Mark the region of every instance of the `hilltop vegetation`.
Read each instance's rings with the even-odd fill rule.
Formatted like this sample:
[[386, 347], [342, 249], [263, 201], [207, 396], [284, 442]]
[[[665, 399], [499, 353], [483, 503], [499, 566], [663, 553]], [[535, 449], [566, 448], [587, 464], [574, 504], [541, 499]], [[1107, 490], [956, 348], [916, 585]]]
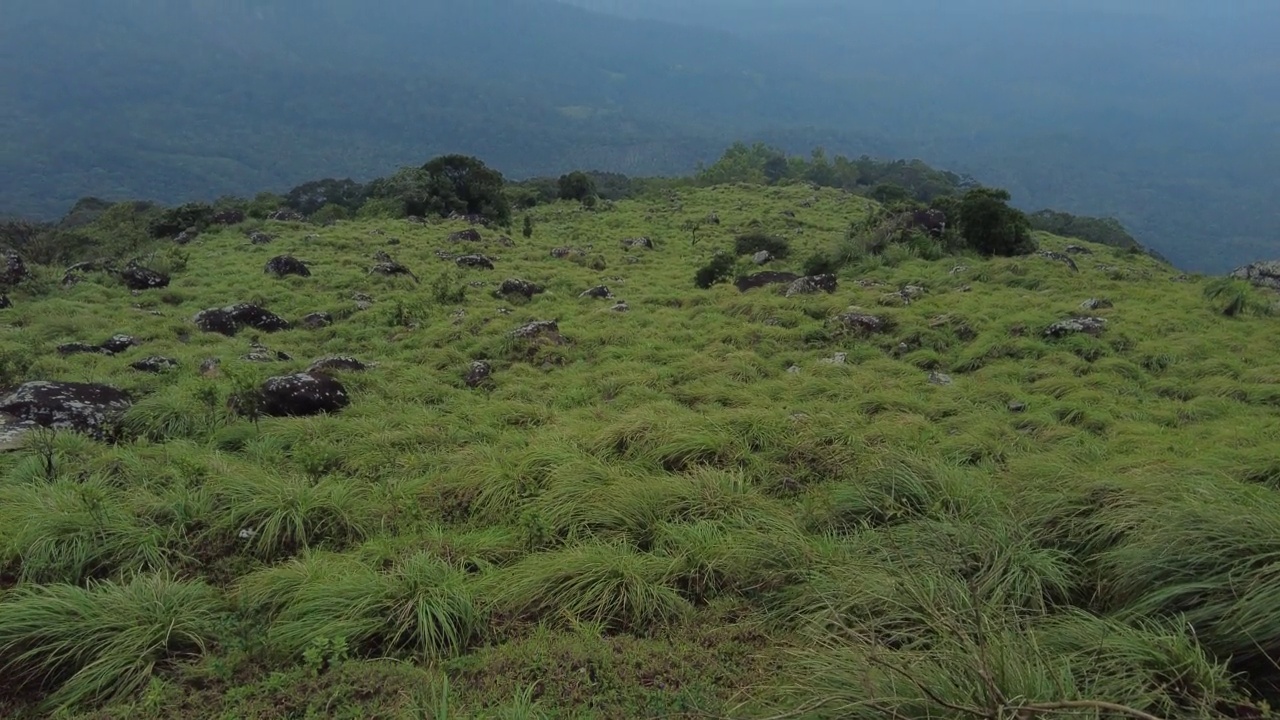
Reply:
[[389, 173], [402, 158], [461, 152], [478, 154], [512, 178], [555, 175], [586, 166], [635, 176], [683, 174], [714, 158], [731, 138], [761, 140], [798, 154], [820, 145], [833, 154], [916, 157], [1009, 189], [1025, 211], [1041, 207], [1118, 218], [1138, 239], [1189, 271], [1221, 272], [1270, 252], [1280, 222], [1273, 119], [1280, 111], [1271, 1], [1060, 3], [971, 0], [963, 5], [911, 0], [888, 3], [774, 0], [768, 2], [577, 0], [575, 4], [648, 18], [630, 21], [548, 0], [323, 0], [183, 1], [9, 0], [0, 30], [0, 64], [14, 69], [0, 85], [0, 214], [52, 220], [80, 197], [152, 198], [172, 205], [212, 195], [286, 189], [326, 174], [365, 181]]
[[[270, 195], [202, 207], [87, 206], [78, 229], [38, 230], [59, 264], [59, 238], [80, 237], [109, 262], [74, 268], [33, 263], [0, 312], [0, 388], [41, 380], [110, 384], [132, 401], [102, 440], [71, 431], [30, 431], [0, 462], [0, 715], [16, 718], [458, 718], [802, 717], [807, 718], [1263, 718], [1280, 693], [1277, 555], [1280, 550], [1280, 473], [1272, 450], [1280, 437], [1280, 363], [1270, 294], [1246, 284], [1187, 277], [1145, 253], [1040, 232], [989, 188], [922, 199], [879, 182], [845, 190], [802, 183], [642, 183], [589, 174], [505, 188], [468, 208], [510, 218], [512, 229], [434, 201], [457, 187], [429, 182], [431, 162], [355, 204], [341, 182], [310, 222]], [[346, 404], [315, 416], [277, 417], [252, 401], [263, 382], [338, 355], [320, 375], [343, 385]], [[249, 302], [288, 323], [224, 334], [197, 329], [197, 312]], [[129, 291], [118, 269], [130, 261], [171, 278], [167, 287]], [[1015, 238], [1014, 257], [975, 252], [989, 237]], [[68, 343], [111, 345], [112, 351], [60, 352]], [[932, 213], [950, 211], [953, 222], [931, 230]], [[406, 198], [431, 211], [409, 220]], [[787, 282], [749, 287], [774, 272]], [[707, 266], [719, 281], [694, 285]]]

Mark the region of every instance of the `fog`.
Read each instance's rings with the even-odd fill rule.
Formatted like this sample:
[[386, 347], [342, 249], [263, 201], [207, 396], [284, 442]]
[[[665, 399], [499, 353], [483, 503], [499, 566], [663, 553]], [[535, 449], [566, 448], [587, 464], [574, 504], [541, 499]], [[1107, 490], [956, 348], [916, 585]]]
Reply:
[[766, 140], [798, 154], [821, 144], [830, 153], [918, 158], [1010, 189], [1018, 205], [1118, 217], [1142, 240], [1186, 268], [1218, 271], [1258, 258], [1280, 256], [1275, 228], [1280, 225], [1280, 45], [1270, 36], [1280, 24], [1280, 4], [1255, 0], [955, 0], [385, 0], [376, 4], [343, 0], [80, 0], [11, 0], [0, 37], [0, 212], [53, 215], [82, 195], [175, 200], [274, 189], [326, 176], [370, 177], [443, 150], [475, 153], [515, 177], [587, 167], [639, 174], [687, 172], [735, 140]]

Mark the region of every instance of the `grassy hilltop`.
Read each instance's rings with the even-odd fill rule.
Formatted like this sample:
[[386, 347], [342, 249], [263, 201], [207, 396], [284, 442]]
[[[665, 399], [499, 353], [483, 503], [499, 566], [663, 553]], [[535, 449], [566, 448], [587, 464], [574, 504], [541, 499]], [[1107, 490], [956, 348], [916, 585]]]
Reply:
[[[40, 267], [0, 314], [0, 386], [40, 379], [109, 383], [135, 396], [114, 445], [71, 433], [39, 434], [0, 458], [0, 716], [91, 718], [617, 718], [662, 717], [937, 718], [1264, 717], [1280, 676], [1280, 347], [1274, 318], [1246, 312], [1228, 318], [1196, 279], [1140, 254], [1037, 232], [1042, 251], [1084, 246], [1077, 268], [1039, 255], [991, 259], [894, 247], [843, 266], [835, 292], [785, 297], [777, 285], [741, 292], [730, 282], [696, 289], [694, 272], [748, 231], [786, 237], [791, 253], [763, 269], [793, 270], [839, 244], [876, 203], [833, 189], [724, 185], [584, 207], [568, 201], [533, 208], [534, 235], [483, 228], [481, 242], [447, 240], [464, 221], [344, 220], [330, 226], [260, 221], [273, 242], [251, 245], [243, 227], [224, 228], [143, 259], [173, 273], [171, 287], [135, 295], [102, 273], [63, 289], [61, 268]], [[228, 411], [229, 397], [334, 353], [377, 365], [337, 375], [352, 397], [341, 413], [307, 418], [253, 418]], [[227, 337], [195, 330], [197, 311], [252, 301], [292, 321], [319, 310], [333, 314], [333, 326]], [[57, 353], [60, 343], [100, 341], [125, 332], [143, 343], [119, 355]], [[1079, 313], [1106, 319], [1102, 333], [1046, 338], [1046, 327]], [[277, 279], [262, 272], [268, 259], [284, 253], [308, 262], [312, 276]], [[854, 305], [889, 322], [884, 333], [859, 334], [838, 319]], [[522, 342], [509, 332], [533, 320], [557, 320], [560, 341]], [[368, 274], [379, 249], [409, 267], [422, 281]], [[501, 280], [521, 277], [546, 289], [528, 301], [492, 295]], [[461, 269], [436, 253], [485, 252], [496, 270]], [[152, 354], [177, 359], [177, 369], [145, 375], [129, 365]], [[292, 361], [244, 362], [253, 338]], [[463, 379], [475, 360], [492, 364], [490, 381], [472, 389]], [[714, 214], [721, 220], [691, 233], [684, 219]], [[654, 248], [624, 248], [623, 239], [652, 237]], [[604, 284], [614, 299], [579, 297]]]

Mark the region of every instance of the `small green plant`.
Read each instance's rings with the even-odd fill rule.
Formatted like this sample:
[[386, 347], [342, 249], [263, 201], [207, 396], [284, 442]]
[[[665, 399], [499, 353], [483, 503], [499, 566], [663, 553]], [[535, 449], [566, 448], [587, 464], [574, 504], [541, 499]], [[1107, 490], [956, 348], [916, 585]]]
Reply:
[[429, 289], [430, 294], [434, 302], [439, 305], [453, 305], [463, 302], [466, 297], [466, 286], [462, 281], [461, 276], [455, 271], [450, 270], [438, 276], [433, 282]]
[[1224, 316], [1233, 317], [1244, 315], [1267, 316], [1273, 314], [1275, 300], [1262, 297], [1258, 290], [1245, 280], [1227, 277], [1211, 280], [1204, 288], [1204, 296], [1214, 304], [1217, 311]]
[[313, 677], [317, 676], [347, 660], [349, 653], [346, 638], [316, 637], [302, 653], [303, 665]]

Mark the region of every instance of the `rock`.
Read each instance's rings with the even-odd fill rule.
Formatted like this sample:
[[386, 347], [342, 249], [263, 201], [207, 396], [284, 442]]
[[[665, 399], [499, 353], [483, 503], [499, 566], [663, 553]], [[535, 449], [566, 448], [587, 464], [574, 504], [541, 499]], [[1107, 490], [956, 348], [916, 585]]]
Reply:
[[415, 274], [404, 265], [394, 260], [386, 253], [382, 251], [378, 251], [375, 255], [376, 264], [370, 269], [370, 274], [376, 274], [387, 276], [405, 275], [413, 279], [416, 284], [419, 280]]
[[1091, 335], [1098, 335], [1105, 329], [1106, 319], [1094, 317], [1075, 317], [1056, 322], [1051, 325], [1045, 330], [1044, 335], [1049, 338], [1060, 338], [1079, 333], [1083, 333]]
[[955, 265], [949, 272], [950, 275], [954, 276], [962, 274], [969, 270], [968, 266], [960, 265]]
[[1062, 262], [1068, 266], [1074, 272], [1078, 272], [1079, 268], [1073, 258], [1068, 255], [1052, 251], [1042, 251], [1037, 254], [1043, 258], [1054, 261]]
[[771, 284], [789, 284], [799, 280], [800, 276], [787, 272], [765, 271], [738, 278], [734, 284], [741, 292]]
[[315, 330], [330, 326], [334, 323], [333, 317], [330, 313], [321, 311], [308, 314], [300, 320], [299, 325], [305, 329]]
[[116, 334], [100, 345], [102, 349], [106, 354], [117, 354], [123, 352], [131, 347], [141, 344], [137, 339], [131, 336], [122, 334]]
[[452, 233], [448, 236], [448, 241], [453, 242], [481, 242], [482, 238], [481, 233], [473, 228], [470, 228]]
[[628, 238], [621, 241], [622, 246], [627, 249], [638, 248], [651, 250], [654, 249], [654, 244], [650, 237], [643, 236], [642, 237]]
[[837, 352], [830, 358], [824, 358], [820, 361], [825, 364], [838, 365], [846, 365], [847, 353], [841, 352]]
[[174, 242], [179, 245], [186, 245], [198, 238], [200, 234], [197, 228], [187, 228], [174, 237]]
[[7, 295], [8, 294], [0, 293], [0, 309], [8, 309], [13, 307], [13, 303]]
[[479, 269], [483, 269], [494, 270], [494, 262], [489, 258], [480, 254], [473, 254], [460, 256], [454, 260], [459, 267], [465, 267]]
[[237, 209], [226, 209], [215, 212], [212, 216], [211, 221], [213, 224], [226, 226], [238, 224], [242, 222], [246, 219], [245, 213]]
[[274, 236], [261, 231], [254, 231], [249, 234], [248, 238], [252, 245], [263, 245], [268, 244], [274, 240]]
[[108, 440], [111, 434], [109, 426], [132, 405], [129, 395], [118, 389], [107, 385], [71, 382], [37, 381], [23, 384], [12, 393], [0, 399], [0, 413], [8, 414], [17, 420], [32, 423], [46, 428], [75, 431], [100, 440]]
[[501, 235], [495, 240], [499, 245], [505, 247], [514, 247], [515, 243], [513, 239], [505, 235]]
[[422, 225], [426, 225], [427, 221], [422, 217], [414, 215], [411, 215], [406, 218], [407, 222], [411, 224]]
[[159, 373], [174, 369], [178, 367], [178, 362], [174, 359], [158, 356], [153, 356], [135, 362], [130, 365], [131, 368], [142, 372], [155, 373]]
[[562, 259], [575, 255], [581, 256], [586, 254], [582, 251], [567, 247], [559, 247], [551, 250], [550, 253], [553, 258]]
[[352, 299], [356, 306], [357, 310], [363, 311], [372, 307], [374, 301], [371, 295], [358, 292], [352, 295]]
[[295, 275], [303, 277], [310, 277], [311, 273], [306, 264], [291, 255], [281, 255], [272, 258], [264, 265], [264, 274], [272, 274], [279, 278], [291, 275]]
[[802, 371], [799, 366], [793, 364], [787, 368], [787, 374], [798, 374]]
[[164, 288], [170, 284], [170, 276], [138, 265], [132, 260], [120, 274], [122, 282], [131, 290], [143, 290]]
[[0, 413], [0, 452], [9, 452], [19, 450], [23, 448], [30, 433], [40, 428], [38, 424], [32, 421], [18, 419], [6, 413]]
[[774, 256], [767, 250], [761, 250], [753, 255], [753, 262], [757, 265], [763, 265], [773, 260]]
[[303, 216], [299, 213], [291, 209], [285, 208], [281, 208], [267, 215], [268, 220], [280, 222], [300, 222], [304, 220]]
[[213, 332], [233, 337], [244, 325], [265, 332], [274, 332], [287, 329], [291, 326], [287, 321], [256, 305], [242, 303], [221, 308], [206, 309], [196, 314], [193, 319], [194, 324], [203, 332]]
[[580, 294], [578, 298], [603, 299], [611, 299], [614, 297], [608, 287], [601, 285], [589, 289]]
[[517, 278], [508, 278], [501, 283], [495, 294], [504, 297], [512, 295], [521, 295], [528, 299], [535, 295], [545, 292], [544, 288], [532, 282]]
[[264, 414], [274, 417], [297, 417], [336, 412], [348, 406], [350, 401], [345, 388], [338, 380], [324, 374], [303, 372], [291, 375], [268, 378], [259, 389], [260, 408]]
[[553, 320], [549, 321], [534, 321], [526, 324], [510, 332], [510, 336], [519, 339], [533, 339], [542, 337], [546, 337], [556, 341], [561, 340], [558, 329], [558, 323]]
[[893, 324], [888, 318], [864, 313], [854, 310], [836, 316], [836, 321], [846, 329], [858, 335], [863, 336], [886, 332], [893, 328]]
[[609, 310], [616, 312], [628, 312], [630, 309], [629, 305], [624, 301], [620, 301], [612, 306]]
[[311, 373], [326, 371], [364, 371], [376, 367], [377, 363], [365, 363], [351, 356], [328, 356], [316, 360], [309, 365], [306, 372]]
[[928, 378], [929, 384], [941, 386], [947, 386], [953, 384], [953, 378], [948, 374], [936, 371], [931, 371]]
[[113, 263], [109, 260], [98, 260], [96, 261], [84, 261], [73, 264], [65, 270], [61, 283], [64, 288], [69, 288], [79, 283], [85, 274], [93, 272], [115, 273]]
[[722, 222], [717, 212], [712, 212], [706, 216], [705, 221], [708, 224], [718, 225]]
[[1231, 273], [1231, 277], [1245, 280], [1257, 287], [1276, 290], [1280, 290], [1280, 261], [1262, 261], [1253, 263], [1238, 268]]
[[292, 360], [292, 357], [286, 353], [279, 351], [273, 351], [260, 343], [255, 341], [250, 343], [250, 352], [240, 359], [250, 362], [257, 362], [261, 363], [272, 362], [286, 362]]
[[74, 354], [91, 353], [100, 353], [105, 354], [101, 346], [88, 344], [79, 342], [72, 342], [59, 345], [56, 349], [57, 353], [62, 356], [66, 356]]
[[1090, 298], [1081, 303], [1080, 308], [1087, 310], [1094, 311], [1102, 309], [1109, 309], [1113, 308], [1113, 303], [1109, 299], [1101, 298]]
[[13, 287], [30, 277], [30, 273], [24, 260], [18, 253], [12, 250], [5, 251], [5, 265], [3, 274], [0, 277], [0, 286], [9, 287]]
[[927, 292], [923, 287], [911, 285], [905, 285], [899, 292], [907, 301], [913, 300], [923, 296]]
[[1017, 413], [1021, 413], [1026, 411], [1027, 407], [1026, 403], [1017, 401], [1013, 401], [1008, 403], [1007, 407], [1010, 412]]
[[837, 279], [835, 275], [829, 274], [802, 277], [792, 282], [788, 287], [785, 293], [786, 297], [793, 297], [798, 295], [813, 294], [820, 292], [833, 293], [837, 287]]
[[207, 378], [217, 377], [220, 373], [219, 369], [220, 365], [220, 361], [216, 358], [207, 358], [200, 363], [199, 370], [200, 375]]
[[1065, 247], [1064, 251], [1069, 254], [1078, 255], [1092, 255], [1093, 251], [1085, 247], [1072, 244]]
[[466, 385], [470, 388], [476, 388], [488, 381], [492, 373], [492, 368], [490, 362], [483, 360], [478, 360], [471, 363], [468, 371], [464, 379]]

